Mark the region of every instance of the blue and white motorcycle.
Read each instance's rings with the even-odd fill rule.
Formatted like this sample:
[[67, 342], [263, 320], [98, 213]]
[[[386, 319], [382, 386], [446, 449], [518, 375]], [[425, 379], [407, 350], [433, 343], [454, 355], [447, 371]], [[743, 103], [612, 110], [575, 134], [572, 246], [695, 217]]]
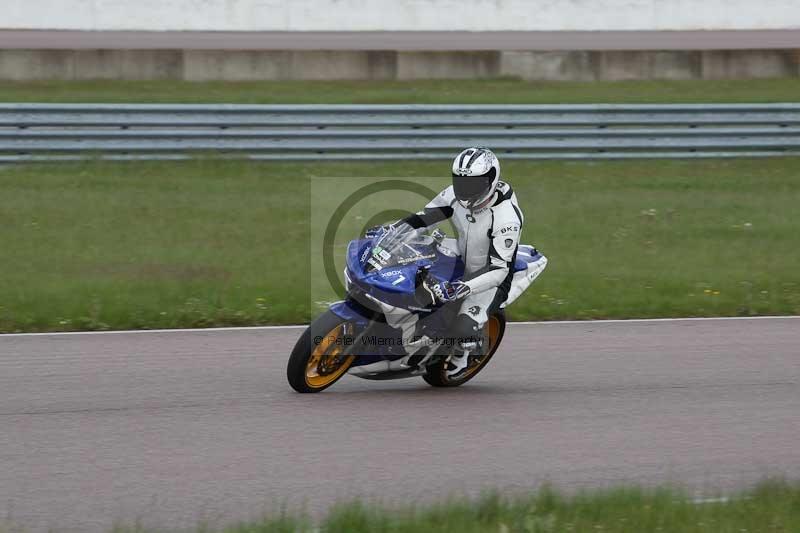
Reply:
[[438, 305], [427, 287], [433, 282], [461, 280], [465, 268], [457, 252], [457, 243], [438, 230], [415, 229], [403, 224], [378, 235], [351, 241], [347, 249], [345, 276], [347, 295], [345, 300], [334, 303], [306, 329], [294, 347], [288, 363], [287, 376], [291, 387], [301, 393], [321, 392], [347, 373], [366, 379], [381, 380], [420, 377], [434, 387], [454, 387], [466, 383], [485, 367], [502, 342], [506, 323], [504, 308], [517, 299], [544, 270], [548, 260], [532, 246], [520, 245], [514, 267], [513, 279], [507, 299], [489, 318], [482, 333], [481, 348], [471, 355], [466, 369], [452, 378], [447, 370], [448, 360], [459, 347], [449, 332], [459, 308], [458, 304]]

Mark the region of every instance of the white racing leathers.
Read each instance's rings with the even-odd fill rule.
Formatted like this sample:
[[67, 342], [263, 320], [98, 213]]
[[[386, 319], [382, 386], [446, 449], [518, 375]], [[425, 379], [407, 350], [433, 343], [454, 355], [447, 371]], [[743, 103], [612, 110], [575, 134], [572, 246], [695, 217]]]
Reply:
[[[425, 227], [450, 219], [458, 233], [457, 250], [465, 265], [464, 281], [470, 288], [470, 292], [460, 303], [460, 309], [454, 327], [454, 338], [464, 338], [481, 329], [488, 319], [490, 313], [506, 301], [513, 276], [513, 267], [519, 244], [524, 218], [518, 204], [516, 196], [509, 184], [500, 182], [493, 198], [485, 207], [472, 211], [462, 206], [455, 197], [452, 186], [444, 190], [425, 207], [424, 211], [407, 217], [404, 221], [416, 228]], [[414, 328], [409, 326], [417, 320], [407, 316], [386, 317], [390, 324], [396, 320], [403, 333], [403, 342], [407, 341], [407, 334], [412, 333]]]

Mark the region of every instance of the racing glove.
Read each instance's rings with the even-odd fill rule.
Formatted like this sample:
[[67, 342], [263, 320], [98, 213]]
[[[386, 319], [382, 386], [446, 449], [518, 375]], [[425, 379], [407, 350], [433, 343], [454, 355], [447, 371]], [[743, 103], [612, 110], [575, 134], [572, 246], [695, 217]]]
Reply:
[[425, 287], [431, 295], [432, 301], [440, 303], [446, 303], [458, 300], [468, 295], [471, 290], [469, 286], [460, 281], [453, 282], [443, 281], [439, 282], [433, 281], [429, 281], [425, 283]]

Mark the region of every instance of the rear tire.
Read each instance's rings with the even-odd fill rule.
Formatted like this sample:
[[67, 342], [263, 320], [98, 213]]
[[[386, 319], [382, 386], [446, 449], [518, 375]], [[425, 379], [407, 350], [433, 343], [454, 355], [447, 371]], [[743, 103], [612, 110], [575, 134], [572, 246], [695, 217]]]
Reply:
[[468, 373], [459, 378], [452, 380], [447, 377], [446, 370], [447, 365], [446, 361], [448, 356], [444, 356], [438, 361], [428, 367], [426, 374], [423, 375], [423, 379], [432, 386], [437, 387], [456, 387], [464, 384], [473, 378], [487, 365], [499, 346], [503, 338], [506, 325], [506, 318], [503, 310], [499, 310], [491, 315], [484, 328], [484, 333], [489, 343], [489, 348], [486, 354], [476, 363], [474, 368], [469, 370]]
[[343, 376], [355, 360], [355, 355], [341, 355], [346, 344], [337, 342], [353, 332], [348, 333], [347, 329], [352, 327], [351, 323], [328, 310], [317, 318], [304, 332], [296, 344], [290, 356], [287, 368], [287, 378], [292, 388], [299, 393], [313, 393], [320, 392], [331, 386]]

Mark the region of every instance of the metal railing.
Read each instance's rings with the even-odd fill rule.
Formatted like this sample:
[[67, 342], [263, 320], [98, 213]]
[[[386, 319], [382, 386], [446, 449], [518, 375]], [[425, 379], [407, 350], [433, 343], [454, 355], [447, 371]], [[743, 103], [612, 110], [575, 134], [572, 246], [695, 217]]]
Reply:
[[181, 159], [203, 154], [270, 160], [444, 158], [469, 145], [488, 145], [505, 159], [543, 159], [770, 156], [800, 154], [800, 104], [550, 105], [232, 105], [0, 104], [0, 162], [78, 159], [96, 157], [111, 159]]

